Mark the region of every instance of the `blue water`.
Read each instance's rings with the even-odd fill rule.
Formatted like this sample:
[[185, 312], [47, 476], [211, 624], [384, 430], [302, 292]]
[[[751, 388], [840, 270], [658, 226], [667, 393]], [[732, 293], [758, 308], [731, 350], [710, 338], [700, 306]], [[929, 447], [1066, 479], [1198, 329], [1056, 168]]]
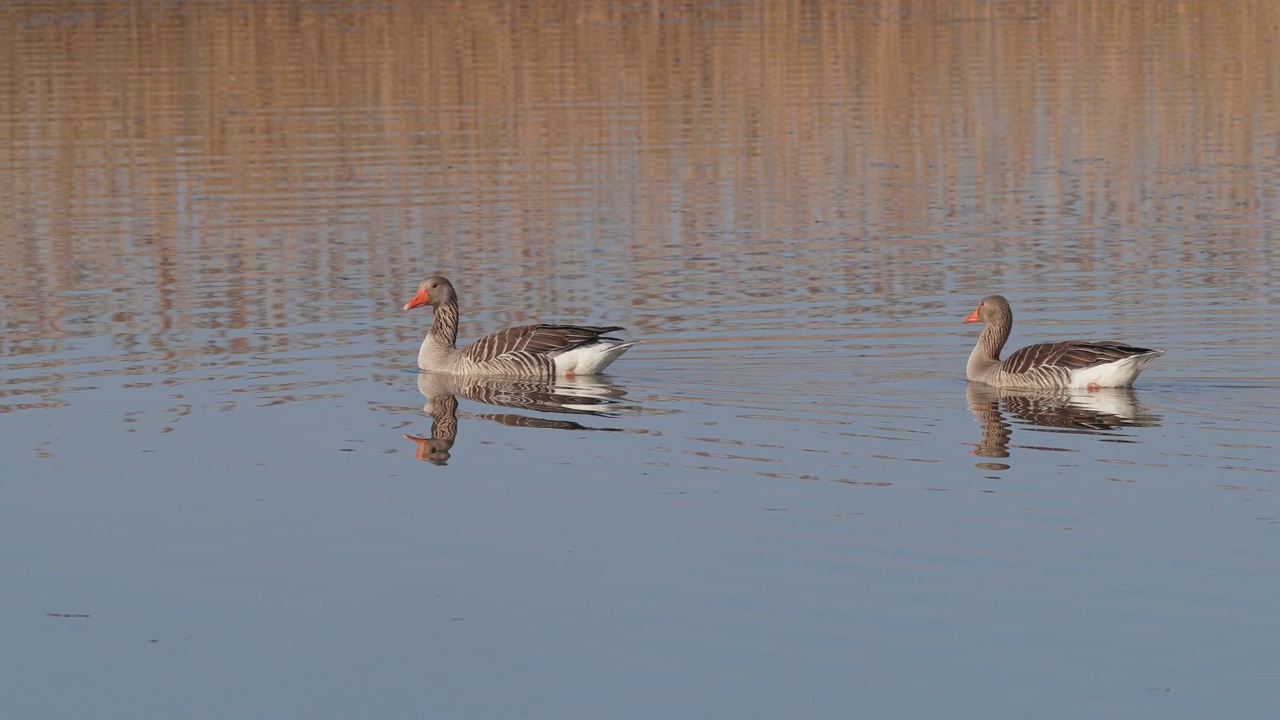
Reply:
[[[674, 5], [659, 14], [583, 1], [557, 14], [535, 7], [220, 4], [23, 6], [0, 16], [13, 68], [3, 88], [0, 238], [0, 634], [5, 644], [0, 711], [13, 718], [681, 717], [1130, 718], [1273, 717], [1280, 709], [1272, 668], [1280, 637], [1272, 600], [1280, 589], [1278, 305], [1274, 149], [1279, 110], [1236, 63], [1183, 66], [1190, 44], [1264, 68], [1276, 50], [1206, 3], [1176, 3], [1201, 19], [1188, 27], [1157, 4], [964, 3], [897, 14], [855, 5]], [[400, 311], [423, 275], [445, 271], [461, 292], [464, 339], [533, 319], [621, 325], [641, 343], [596, 380], [493, 394], [420, 376], [413, 363], [430, 311]], [[963, 368], [977, 331], [959, 321], [989, 292], [1008, 295], [1017, 317], [1011, 346], [1073, 337], [1114, 338], [1167, 350], [1130, 391], [1032, 399], [968, 387]], [[1245, 3], [1255, 25], [1268, 28], [1273, 8]]]

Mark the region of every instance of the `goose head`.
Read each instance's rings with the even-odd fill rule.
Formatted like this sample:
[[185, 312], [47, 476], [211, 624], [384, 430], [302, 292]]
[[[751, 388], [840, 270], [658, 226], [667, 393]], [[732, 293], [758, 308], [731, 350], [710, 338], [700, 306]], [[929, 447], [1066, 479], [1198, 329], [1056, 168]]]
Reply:
[[416, 293], [410, 301], [404, 305], [403, 309], [408, 310], [425, 305], [436, 307], [443, 305], [456, 298], [455, 290], [448, 279], [439, 275], [433, 275], [423, 280], [419, 285]]

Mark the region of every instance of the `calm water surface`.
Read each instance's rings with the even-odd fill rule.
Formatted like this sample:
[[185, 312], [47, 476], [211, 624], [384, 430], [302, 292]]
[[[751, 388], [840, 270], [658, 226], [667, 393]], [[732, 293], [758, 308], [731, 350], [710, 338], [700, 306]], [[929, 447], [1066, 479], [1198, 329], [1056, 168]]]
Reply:
[[[1280, 472], [1279, 97], [1280, 9], [1266, 2], [628, 3], [23, 3], [0, 10], [0, 366], [0, 558], [3, 715], [33, 718], [665, 717], [1272, 718], [1279, 712]], [[623, 325], [642, 343], [600, 377], [552, 385], [438, 378], [413, 367], [430, 312], [399, 310], [424, 275], [443, 271], [460, 289], [464, 338], [535, 319]], [[1013, 344], [1077, 337], [1122, 339], [1168, 351], [1129, 391], [1027, 395], [967, 386], [963, 366], [978, 331], [960, 321], [989, 292], [1008, 295], [1017, 315]]]

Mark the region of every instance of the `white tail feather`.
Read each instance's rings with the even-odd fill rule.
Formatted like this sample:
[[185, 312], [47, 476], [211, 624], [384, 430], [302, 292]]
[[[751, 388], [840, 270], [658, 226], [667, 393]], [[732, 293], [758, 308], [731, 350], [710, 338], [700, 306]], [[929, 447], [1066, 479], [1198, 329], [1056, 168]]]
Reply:
[[609, 339], [603, 339], [597, 342], [581, 346], [554, 356], [557, 375], [594, 375], [599, 373], [638, 342], [625, 342]]
[[1144, 354], [1132, 356], [1116, 361], [1074, 370], [1071, 373], [1068, 387], [1077, 388], [1086, 388], [1091, 386], [1106, 387], [1129, 387], [1140, 373], [1157, 358], [1164, 353], [1161, 349]]

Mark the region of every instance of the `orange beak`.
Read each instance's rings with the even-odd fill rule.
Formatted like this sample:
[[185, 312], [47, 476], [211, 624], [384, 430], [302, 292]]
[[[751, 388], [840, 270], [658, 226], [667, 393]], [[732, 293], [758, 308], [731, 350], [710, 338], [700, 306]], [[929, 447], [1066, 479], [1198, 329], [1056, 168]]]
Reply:
[[404, 305], [403, 309], [408, 310], [425, 305], [429, 304], [429, 299], [425, 288], [420, 288], [411, 300]]
[[962, 322], [966, 324], [976, 322], [981, 322], [978, 309], [975, 309], [974, 311], [964, 318]]

